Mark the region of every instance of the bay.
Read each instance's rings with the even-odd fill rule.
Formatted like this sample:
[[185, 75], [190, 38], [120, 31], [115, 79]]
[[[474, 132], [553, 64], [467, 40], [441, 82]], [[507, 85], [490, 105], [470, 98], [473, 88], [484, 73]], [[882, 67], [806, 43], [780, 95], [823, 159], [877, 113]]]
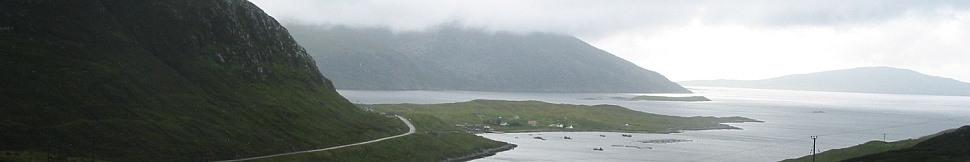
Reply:
[[[536, 93], [445, 91], [376, 91], [342, 90], [337, 91], [353, 102], [370, 104], [385, 103], [412, 103], [423, 104], [460, 102], [478, 99], [511, 100], [534, 100], [548, 102], [587, 105], [610, 104], [650, 113], [681, 116], [741, 116], [763, 121], [763, 123], [739, 123], [730, 125], [742, 128], [742, 130], [706, 130], [667, 134], [654, 134], [636, 133], [629, 137], [622, 137], [612, 132], [562, 132], [478, 134], [490, 139], [517, 144], [518, 148], [474, 161], [777, 161], [811, 154], [812, 146], [811, 136], [818, 136], [815, 147], [822, 151], [851, 146], [874, 140], [884, 140], [892, 141], [915, 138], [970, 124], [970, 97], [822, 92], [701, 87], [688, 87], [698, 95], [715, 100], [707, 102], [633, 101], [610, 100], [609, 97], [631, 97], [641, 95], [666, 95], [661, 94], [605, 93]], [[640, 143], [649, 140], [674, 140], [687, 142], [667, 143]], [[543, 136], [546, 140], [533, 139], [534, 136]], [[587, 98], [606, 98], [603, 100], [591, 100]], [[685, 94], [668, 94], [674, 96], [682, 96]], [[598, 152], [592, 148], [604, 148]], [[566, 135], [573, 139], [562, 139]]]

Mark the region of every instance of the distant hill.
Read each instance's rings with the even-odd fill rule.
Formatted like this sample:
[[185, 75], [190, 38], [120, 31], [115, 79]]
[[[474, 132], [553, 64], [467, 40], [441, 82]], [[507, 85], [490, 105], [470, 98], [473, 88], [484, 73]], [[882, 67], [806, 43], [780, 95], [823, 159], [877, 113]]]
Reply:
[[683, 85], [692, 86], [728, 87], [797, 90], [871, 93], [938, 95], [957, 96], [970, 96], [970, 83], [961, 82], [953, 79], [927, 75], [911, 70], [887, 67], [863, 67], [859, 68], [791, 75], [762, 80], [709, 80], [687, 81], [677, 82]]
[[332, 79], [338, 89], [387, 90], [460, 90], [483, 91], [552, 92], [628, 92], [659, 93], [690, 93], [686, 89], [657, 73], [640, 67], [570, 36], [544, 33], [516, 34], [445, 26], [421, 32], [407, 32], [397, 33], [382, 28], [350, 28], [339, 26], [325, 27], [287, 24], [295, 39], [303, 45], [316, 61], [322, 73]]
[[0, 2], [0, 103], [0, 161], [88, 161], [92, 159], [108, 161], [208, 161], [248, 157], [334, 146], [379, 138], [406, 132], [408, 128], [397, 120], [361, 110], [337, 93], [331, 83], [319, 73], [314, 61], [278, 22], [247, 0], [75, 0], [61, 1], [20, 0]]

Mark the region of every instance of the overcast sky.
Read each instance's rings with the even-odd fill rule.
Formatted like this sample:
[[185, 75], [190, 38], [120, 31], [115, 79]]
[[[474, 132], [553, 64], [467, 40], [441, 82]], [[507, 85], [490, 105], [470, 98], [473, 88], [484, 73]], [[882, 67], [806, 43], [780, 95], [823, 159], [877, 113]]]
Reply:
[[970, 82], [970, 1], [875, 0], [731, 1], [684, 1], [680, 0], [658, 1], [633, 0], [629, 1], [511, 0], [412, 0], [405, 1], [364, 0], [250, 0], [283, 23], [306, 23], [368, 27], [381, 26], [400, 31], [420, 30], [442, 24], [458, 24], [463, 26], [524, 33], [529, 32], [550, 32], [572, 35], [647, 69], [656, 71], [675, 81], [706, 79], [763, 79], [785, 75], [868, 66], [887, 66], [910, 69], [928, 74]]

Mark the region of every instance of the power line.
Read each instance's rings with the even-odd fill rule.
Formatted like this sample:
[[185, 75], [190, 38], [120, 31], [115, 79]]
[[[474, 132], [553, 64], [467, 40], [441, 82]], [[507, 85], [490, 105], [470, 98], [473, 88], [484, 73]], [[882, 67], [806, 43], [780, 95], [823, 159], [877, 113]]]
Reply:
[[815, 162], [816, 160], [815, 155], [817, 151], [816, 146], [816, 140], [818, 136], [811, 136], [812, 140], [813, 140], [812, 153], [812, 161]]
[[[882, 127], [878, 127], [870, 129], [865, 129], [846, 131], [827, 134], [814, 136], [812, 137], [829, 136], [843, 134], [853, 133], [867, 131], [895, 128], [924, 124], [938, 122], [949, 121], [959, 119], [970, 118], [970, 117], [955, 117], [953, 118], [949, 118], [937, 120], [932, 120], [921, 122], [911, 123], [907, 123]], [[794, 138], [787, 140], [785, 140], [770, 144], [752, 148], [718, 155], [711, 156], [693, 160], [689, 161], [698, 161], [711, 159], [736, 154], [757, 150], [774, 147], [778, 145], [796, 141], [801, 141], [803, 137], [801, 138]], [[815, 151], [813, 145], [813, 152]]]

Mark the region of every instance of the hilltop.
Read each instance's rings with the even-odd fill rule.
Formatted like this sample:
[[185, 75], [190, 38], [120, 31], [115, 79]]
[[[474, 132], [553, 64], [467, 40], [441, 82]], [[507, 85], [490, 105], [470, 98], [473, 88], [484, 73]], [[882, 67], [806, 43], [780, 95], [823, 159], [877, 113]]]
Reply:
[[309, 54], [313, 56], [322, 73], [333, 79], [337, 89], [379, 90], [457, 90], [480, 91], [545, 92], [626, 92], [649, 93], [689, 93], [691, 92], [658, 73], [640, 67], [571, 36], [547, 33], [535, 33], [519, 34], [504, 32], [490, 32], [483, 29], [473, 29], [449, 26], [442, 26], [424, 31], [406, 32], [396, 32], [381, 28], [352, 28], [340, 26], [312, 26], [296, 24], [287, 24], [295, 39], [306, 47]]
[[887, 67], [863, 67], [850, 69], [791, 75], [762, 80], [702, 80], [677, 82], [683, 85], [688, 86], [727, 87], [771, 89], [797, 90], [820, 91], [900, 94], [940, 95], [953, 96], [970, 96], [970, 83], [961, 82], [953, 79], [927, 75], [912, 70]]

